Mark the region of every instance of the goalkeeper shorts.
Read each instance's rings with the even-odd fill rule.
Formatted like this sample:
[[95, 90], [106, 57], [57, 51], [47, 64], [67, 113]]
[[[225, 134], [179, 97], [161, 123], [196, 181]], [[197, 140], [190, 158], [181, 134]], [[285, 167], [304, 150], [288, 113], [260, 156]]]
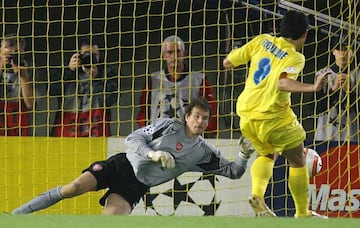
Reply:
[[97, 186], [96, 190], [104, 189], [108, 188], [107, 192], [104, 195], [99, 202], [103, 207], [105, 205], [105, 201], [109, 194], [114, 193], [118, 194], [124, 198], [130, 205], [133, 208], [145, 194], [149, 190], [148, 186], [138, 181], [135, 175], [132, 167], [130, 163], [126, 157], [126, 153], [119, 153], [114, 155], [106, 160], [100, 161], [95, 162], [82, 172], [88, 171], [93, 174], [97, 181]]

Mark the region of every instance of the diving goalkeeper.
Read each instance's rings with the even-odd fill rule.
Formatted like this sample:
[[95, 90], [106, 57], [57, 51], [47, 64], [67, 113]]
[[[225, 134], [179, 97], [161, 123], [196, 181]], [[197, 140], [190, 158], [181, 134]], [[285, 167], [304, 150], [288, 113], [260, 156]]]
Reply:
[[184, 121], [165, 118], [159, 119], [152, 124], [139, 129], [130, 134], [125, 141], [128, 148], [127, 153], [119, 153], [103, 161], [97, 161], [84, 170], [82, 174], [71, 183], [56, 187], [41, 194], [13, 211], [12, 214], [23, 214], [30, 213], [44, 209], [64, 199], [78, 196], [90, 191], [94, 191], [109, 188], [100, 200], [100, 204], [104, 206], [103, 214], [112, 215], [124, 215], [129, 214], [145, 193], [153, 186], [159, 185], [176, 177], [187, 171], [198, 171], [207, 174], [217, 174], [233, 179], [239, 179], [246, 170], [247, 162], [252, 150], [241, 151], [235, 161], [230, 161], [224, 158], [216, 147], [208, 143], [201, 137], [208, 125], [211, 114], [211, 109], [207, 101], [203, 96], [192, 100], [185, 110]]

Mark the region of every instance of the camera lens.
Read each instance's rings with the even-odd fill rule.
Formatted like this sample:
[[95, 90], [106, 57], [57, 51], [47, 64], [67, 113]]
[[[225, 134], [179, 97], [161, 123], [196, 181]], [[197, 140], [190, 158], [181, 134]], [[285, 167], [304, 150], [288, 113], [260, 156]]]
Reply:
[[23, 66], [23, 62], [24, 60], [22, 55], [18, 54], [11, 54], [11, 58], [13, 62], [15, 65], [19, 65]]
[[88, 68], [92, 67], [89, 65], [94, 64], [96, 64], [97, 63], [96, 56], [95, 54], [91, 54], [90, 52], [86, 52], [82, 54], [81, 53], [79, 57], [80, 57], [81, 64], [85, 66], [84, 67]]

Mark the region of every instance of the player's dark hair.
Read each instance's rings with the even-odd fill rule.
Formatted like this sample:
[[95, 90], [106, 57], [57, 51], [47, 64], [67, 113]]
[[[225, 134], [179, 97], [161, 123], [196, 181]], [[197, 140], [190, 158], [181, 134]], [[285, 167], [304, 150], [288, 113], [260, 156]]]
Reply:
[[201, 96], [200, 97], [192, 99], [190, 103], [190, 104], [187, 105], [185, 109], [185, 114], [184, 119], [186, 115], [191, 115], [191, 113], [194, 107], [200, 108], [200, 109], [204, 111], [209, 112], [209, 118], [210, 118], [212, 113], [211, 112], [211, 108], [209, 104], [207, 99], [205, 97]]
[[304, 13], [296, 11], [288, 11], [284, 17], [282, 19], [280, 25], [280, 33], [282, 37], [286, 38], [290, 38], [294, 40], [296, 40], [300, 38], [307, 31], [309, 24], [309, 20], [307, 16]]
[[337, 35], [337, 36], [332, 37], [331, 41], [332, 49], [343, 50], [347, 50], [348, 46], [349, 46], [350, 49], [354, 49], [353, 48], [350, 41], [349, 43], [349, 38], [346, 36], [341, 35]]

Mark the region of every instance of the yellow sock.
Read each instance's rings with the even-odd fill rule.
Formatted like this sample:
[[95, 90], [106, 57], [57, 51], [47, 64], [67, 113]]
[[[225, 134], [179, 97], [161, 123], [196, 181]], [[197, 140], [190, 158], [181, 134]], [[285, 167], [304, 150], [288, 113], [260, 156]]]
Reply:
[[290, 166], [289, 173], [289, 181], [288, 183], [291, 194], [294, 201], [296, 212], [295, 216], [298, 217], [304, 217], [309, 215], [308, 204], [308, 194], [309, 178], [308, 173], [306, 165], [305, 167], [297, 168], [291, 168]]
[[263, 198], [268, 184], [269, 180], [273, 174], [273, 170], [274, 162], [272, 159], [265, 157], [258, 157], [253, 163], [251, 167], [252, 187], [252, 194], [257, 196]]

